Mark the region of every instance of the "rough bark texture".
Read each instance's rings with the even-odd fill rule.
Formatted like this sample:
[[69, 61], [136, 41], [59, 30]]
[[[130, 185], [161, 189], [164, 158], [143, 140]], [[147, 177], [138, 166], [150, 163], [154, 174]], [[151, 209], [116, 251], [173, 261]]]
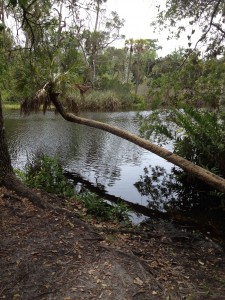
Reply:
[[10, 157], [7, 144], [6, 138], [4, 125], [3, 118], [2, 108], [1, 95], [0, 96], [0, 184], [2, 183], [5, 178], [6, 174], [13, 173], [13, 169], [12, 169]]
[[100, 122], [92, 120], [79, 117], [71, 113], [66, 112], [58, 99], [58, 94], [52, 93], [50, 91], [50, 98], [52, 102], [55, 106], [57, 110], [65, 120], [87, 126], [100, 129], [111, 133], [117, 136], [127, 140], [159, 156], [181, 168], [188, 173], [197, 178], [210, 185], [221, 192], [225, 193], [225, 179], [224, 179], [189, 161], [165, 149], [150, 142], [131, 133], [113, 126]]

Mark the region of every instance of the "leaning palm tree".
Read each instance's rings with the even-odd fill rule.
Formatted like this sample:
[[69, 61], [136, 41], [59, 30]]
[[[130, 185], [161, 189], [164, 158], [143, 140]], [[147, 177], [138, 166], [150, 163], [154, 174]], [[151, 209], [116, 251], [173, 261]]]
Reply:
[[[32, 112], [36, 112], [38, 109], [42, 109], [44, 113], [50, 105], [54, 105], [57, 113], [58, 113], [67, 121], [79, 124], [84, 125], [106, 131], [131, 142], [157, 155], [174, 164], [193, 176], [203, 181], [222, 192], [225, 193], [225, 179], [224, 179], [193, 163], [153, 143], [127, 131], [121, 129], [108, 124], [93, 120], [80, 117], [72, 112], [65, 106], [64, 101], [65, 95], [59, 90], [60, 84], [60, 77], [56, 77], [55, 79], [46, 83], [36, 94], [32, 99], [24, 101], [21, 105], [21, 113], [26, 115]], [[61, 78], [66, 79], [62, 75]]]

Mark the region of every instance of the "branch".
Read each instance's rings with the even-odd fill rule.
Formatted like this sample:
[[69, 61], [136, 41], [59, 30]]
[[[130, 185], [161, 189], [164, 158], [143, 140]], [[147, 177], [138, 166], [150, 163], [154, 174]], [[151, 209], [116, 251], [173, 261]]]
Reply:
[[27, 17], [27, 11], [23, 5], [21, 6], [23, 14], [22, 29], [25, 23], [26, 20], [26, 24], [29, 28], [31, 32], [31, 37], [32, 35], [30, 50], [31, 50], [35, 42], [35, 37], [32, 26], [31, 25]]
[[225, 29], [224, 31], [220, 25], [216, 23], [212, 23], [212, 26], [216, 27], [222, 34], [223, 32], [224, 37], [225, 35]]
[[33, 0], [27, 7], [26, 10], [29, 10], [32, 5], [36, 2], [37, 2], [37, 0]]
[[220, 4], [222, 0], [218, 0], [218, 1], [215, 6], [210, 19], [209, 26], [207, 30], [196, 43], [194, 48], [195, 50], [197, 46], [199, 42], [200, 42], [204, 39], [205, 39], [207, 35], [211, 29], [211, 28], [213, 24], [213, 20], [218, 10]]

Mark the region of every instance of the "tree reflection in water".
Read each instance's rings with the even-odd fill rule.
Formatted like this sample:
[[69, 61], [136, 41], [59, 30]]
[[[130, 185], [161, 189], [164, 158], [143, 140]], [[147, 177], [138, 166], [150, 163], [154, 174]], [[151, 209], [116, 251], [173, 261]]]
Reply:
[[225, 196], [213, 190], [204, 183], [186, 174], [181, 170], [175, 167], [172, 168], [171, 173], [168, 173], [163, 167], [157, 166], [154, 167], [150, 165], [150, 166], [144, 168], [144, 174], [140, 176], [140, 180], [134, 184], [141, 195], [149, 197], [147, 201], [149, 208], [172, 213], [181, 213], [194, 219], [206, 224], [219, 223], [224, 227], [225, 213], [224, 205], [225, 201]]

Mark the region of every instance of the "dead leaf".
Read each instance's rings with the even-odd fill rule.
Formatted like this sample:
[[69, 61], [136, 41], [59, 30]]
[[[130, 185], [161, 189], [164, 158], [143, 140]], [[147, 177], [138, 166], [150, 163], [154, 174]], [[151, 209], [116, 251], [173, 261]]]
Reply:
[[204, 264], [205, 266], [204, 262], [203, 262], [200, 260], [198, 260], [198, 263], [203, 266]]
[[68, 224], [73, 228], [74, 228], [74, 224], [68, 220]]
[[133, 282], [133, 283], [141, 286], [142, 284], [143, 286], [143, 281], [138, 277], [136, 277]]

